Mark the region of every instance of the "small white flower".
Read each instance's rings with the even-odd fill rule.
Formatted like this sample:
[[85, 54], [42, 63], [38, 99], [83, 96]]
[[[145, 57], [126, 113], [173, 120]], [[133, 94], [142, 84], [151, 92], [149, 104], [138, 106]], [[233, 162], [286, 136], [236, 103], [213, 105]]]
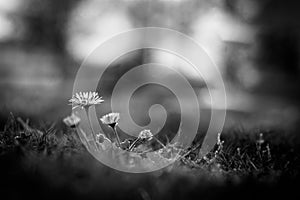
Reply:
[[153, 137], [153, 135], [150, 130], [146, 129], [146, 130], [141, 131], [139, 134], [138, 138], [143, 139], [151, 140]]
[[263, 137], [263, 133], [260, 133], [259, 135], [259, 139], [257, 141], [258, 144], [261, 145], [265, 142]]
[[101, 117], [100, 119], [104, 125], [105, 124], [111, 126], [113, 129], [118, 122], [120, 118], [120, 114], [118, 113], [110, 113], [108, 114], [107, 114]]
[[103, 101], [102, 97], [99, 97], [97, 92], [80, 92], [73, 95], [73, 96], [69, 101], [70, 103], [74, 105], [73, 109], [77, 107], [81, 107], [83, 108], [88, 107], [94, 105], [101, 104], [104, 100]]
[[96, 135], [96, 142], [103, 143], [106, 139], [106, 141], [110, 141], [104, 134], [100, 133], [99, 133], [97, 134]]
[[217, 138], [217, 144], [219, 145], [221, 145], [225, 142], [221, 140], [221, 133], [218, 133]]
[[72, 128], [75, 128], [80, 122], [80, 118], [73, 113], [72, 112], [71, 116], [69, 116], [63, 119], [63, 122], [68, 126]]

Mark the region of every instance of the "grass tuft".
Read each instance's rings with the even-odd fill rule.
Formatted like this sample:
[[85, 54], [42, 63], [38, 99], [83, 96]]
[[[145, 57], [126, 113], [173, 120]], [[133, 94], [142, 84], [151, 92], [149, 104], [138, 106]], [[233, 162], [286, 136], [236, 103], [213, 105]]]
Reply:
[[[70, 129], [59, 129], [53, 124], [44, 125], [39, 127], [32, 127], [29, 121], [11, 115], [4, 128], [0, 133], [0, 160], [1, 166], [0, 170], [7, 175], [2, 176], [0, 187], [5, 189], [6, 195], [17, 195], [16, 191], [22, 191], [22, 196], [36, 191], [36, 197], [45, 198], [51, 198], [63, 192], [69, 197], [95, 197], [100, 196], [123, 199], [122, 195], [127, 194], [132, 199], [164, 199], [168, 198], [185, 199], [194, 195], [203, 195], [208, 198], [215, 198], [215, 189], [221, 195], [226, 195], [224, 188], [231, 191], [234, 186], [247, 191], [248, 184], [254, 187], [261, 185], [266, 188], [292, 185], [290, 189], [297, 186], [300, 166], [299, 151], [299, 141], [295, 133], [284, 133], [280, 131], [240, 132], [234, 131], [221, 134], [214, 149], [202, 159], [197, 158], [200, 145], [196, 142], [192, 147], [184, 151], [181, 158], [171, 166], [153, 173], [130, 175], [112, 170], [95, 160], [87, 151], [74, 130]], [[164, 158], [168, 157], [169, 152], [177, 148], [168, 146], [162, 149], [161, 154]], [[268, 190], [264, 191], [274, 194], [279, 191]], [[43, 192], [49, 193], [49, 190], [53, 193], [45, 197]], [[291, 190], [280, 189], [283, 194]]]

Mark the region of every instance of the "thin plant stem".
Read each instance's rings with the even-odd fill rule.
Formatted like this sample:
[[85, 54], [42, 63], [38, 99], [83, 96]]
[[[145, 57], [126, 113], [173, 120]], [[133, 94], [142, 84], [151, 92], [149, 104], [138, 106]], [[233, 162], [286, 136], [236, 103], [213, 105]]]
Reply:
[[[130, 152], [135, 145], [138, 140], [139, 142], [139, 138], [137, 138], [130, 146], [129, 148]], [[163, 148], [167, 148], [166, 147], [160, 140], [155, 137], [153, 137]]]
[[119, 136], [117, 132], [117, 127], [116, 129], [117, 125], [116, 124], [113, 128], [113, 130], [117, 139], [118, 146], [121, 147], [121, 142]]
[[133, 142], [129, 147], [129, 151], [133, 150], [132, 149], [135, 145], [138, 140], [139, 142], [139, 138], [136, 138]]
[[160, 140], [153, 136], [153, 137], [163, 148], [167, 148], [166, 147]]
[[84, 137], [84, 142], [86, 143], [85, 147], [86, 146], [87, 149], [89, 144], [87, 137], [86, 138], [86, 133], [82, 130], [83, 129], [79, 127], [79, 131], [80, 130]]
[[85, 110], [86, 112], [89, 125], [92, 131], [92, 134], [95, 141], [96, 141], [95, 132], [92, 125], [89, 114], [89, 107], [85, 107]]

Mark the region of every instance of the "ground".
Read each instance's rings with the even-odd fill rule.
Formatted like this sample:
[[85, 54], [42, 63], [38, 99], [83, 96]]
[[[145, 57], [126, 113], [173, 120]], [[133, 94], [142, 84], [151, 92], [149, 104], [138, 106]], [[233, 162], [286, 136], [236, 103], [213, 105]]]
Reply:
[[278, 130], [252, 130], [235, 129], [222, 133], [220, 140], [213, 151], [204, 159], [197, 159], [196, 150], [191, 152], [185, 157], [171, 166], [156, 172], [145, 174], [131, 174], [115, 171], [105, 166], [92, 157], [79, 140], [75, 131], [62, 126], [59, 130], [51, 124], [33, 125], [21, 119], [11, 115], [0, 135], [0, 151], [1, 175], [0, 186], [1, 196], [5, 196], [5, 199], [27, 198], [34, 199], [55, 199], [59, 198], [86, 199], [213, 199], [219, 198], [244, 199], [286, 198], [300, 196], [298, 192], [300, 161], [299, 136], [294, 132], [285, 132]]

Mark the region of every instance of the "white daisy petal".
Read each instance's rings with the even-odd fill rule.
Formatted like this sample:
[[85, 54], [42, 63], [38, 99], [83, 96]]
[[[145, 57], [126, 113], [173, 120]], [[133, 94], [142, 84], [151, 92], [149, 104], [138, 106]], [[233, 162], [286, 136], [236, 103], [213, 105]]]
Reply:
[[102, 97], [99, 97], [97, 92], [79, 92], [72, 96], [72, 98], [68, 101], [74, 105], [72, 106], [79, 107], [87, 107], [98, 104], [102, 103], [104, 100], [103, 101]]
[[110, 113], [108, 114], [107, 114], [100, 118], [100, 119], [103, 124], [110, 125], [118, 123], [118, 122], [120, 118], [120, 117], [119, 113]]

